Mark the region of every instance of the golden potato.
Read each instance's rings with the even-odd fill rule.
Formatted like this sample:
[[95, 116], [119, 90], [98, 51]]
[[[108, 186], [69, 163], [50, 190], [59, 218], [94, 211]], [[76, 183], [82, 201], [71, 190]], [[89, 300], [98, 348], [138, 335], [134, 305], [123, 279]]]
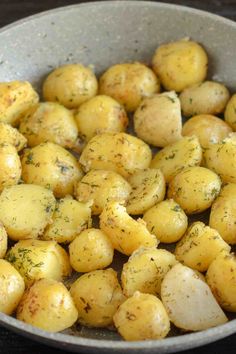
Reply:
[[17, 129], [12, 127], [11, 125], [0, 121], [0, 144], [9, 144], [13, 145], [16, 149], [18, 151], [22, 150], [25, 146], [27, 142], [27, 140]]
[[27, 138], [28, 146], [33, 147], [40, 144], [48, 141], [62, 146], [66, 148], [73, 148], [77, 143], [78, 130], [72, 112], [61, 105], [55, 102], [43, 102], [34, 106], [29, 110], [21, 121], [19, 129], [22, 134]]
[[219, 118], [212, 115], [206, 114], [201, 114], [193, 117], [188, 120], [183, 126], [182, 132], [183, 136], [193, 136], [193, 135], [197, 136], [202, 147], [205, 149], [209, 147], [211, 143], [217, 143], [229, 135], [232, 131], [229, 125]]
[[8, 237], [6, 231], [4, 227], [1, 223], [0, 221], [0, 259], [5, 257], [6, 251], [7, 253]]
[[208, 60], [207, 55], [203, 47], [197, 43], [188, 39], [183, 39], [181, 40], [160, 45], [157, 49], [152, 60], [153, 69], [159, 77], [163, 86], [167, 90], [172, 90], [179, 92], [189, 86], [203, 81], [207, 74], [207, 70]]
[[141, 246], [148, 247], [155, 247], [159, 242], [155, 236], [149, 233], [149, 232], [144, 221], [141, 219], [136, 220], [129, 216], [127, 212], [125, 207], [116, 202], [109, 202], [105, 207], [100, 215], [100, 227], [103, 232], [109, 237], [112, 243], [114, 248], [120, 252], [126, 255], [130, 255], [137, 249]]
[[17, 184], [19, 182], [21, 175], [22, 170], [21, 165], [20, 159], [17, 152], [16, 148], [12, 145], [8, 143], [0, 143], [0, 192], [6, 187], [12, 186]]
[[107, 327], [113, 323], [113, 316], [119, 306], [125, 299], [118, 281], [116, 272], [110, 268], [105, 270], [97, 270], [83, 275], [74, 282], [71, 287], [70, 292], [78, 311], [78, 323], [91, 327]]
[[166, 92], [144, 99], [138, 107], [134, 114], [134, 129], [138, 137], [148, 143], [155, 146], [163, 147], [175, 142], [181, 138], [182, 123], [180, 102], [175, 92]]
[[143, 294], [138, 291], [133, 294], [133, 296], [128, 299], [121, 305], [117, 311], [114, 316], [114, 324], [118, 331], [125, 340], [130, 341], [136, 341], [156, 339], [161, 339], [166, 337], [170, 329], [170, 323], [169, 318], [165, 309], [162, 303], [158, 298], [153, 295], [147, 294]]
[[162, 173], [159, 169], [146, 169], [134, 173], [128, 180], [132, 188], [127, 204], [127, 210], [128, 214], [135, 215], [143, 214], [147, 210], [153, 206], [157, 203], [163, 200], [165, 196], [166, 189], [164, 177]]
[[18, 124], [19, 121], [28, 109], [38, 102], [39, 98], [37, 93], [34, 90], [30, 83], [26, 81], [25, 82], [21, 81], [13, 81], [9, 82], [0, 82], [0, 121], [14, 125]]
[[25, 288], [24, 280], [16, 269], [8, 262], [6, 260], [0, 259], [0, 312], [2, 312], [9, 315], [13, 313], [17, 307], [23, 295]]
[[91, 212], [90, 203], [81, 203], [68, 196], [66, 198], [58, 200], [56, 206], [54, 213], [52, 216], [52, 221], [47, 227], [42, 237], [45, 240], [53, 240], [59, 243], [68, 243], [74, 240], [77, 235], [85, 229], [91, 226], [92, 221], [91, 218]]
[[112, 244], [110, 240], [105, 233], [98, 229], [92, 229], [83, 230], [73, 241], [69, 246], [70, 262], [72, 267], [78, 272], [88, 272], [100, 269], [104, 269], [112, 263], [114, 251]]
[[92, 169], [109, 170], [119, 173], [125, 178], [134, 173], [135, 171], [149, 167], [152, 155], [149, 146], [139, 139], [131, 135], [124, 133], [103, 133], [92, 138], [85, 147], [80, 158], [80, 162], [86, 172]]
[[184, 137], [176, 142], [169, 145], [165, 147], [156, 154], [151, 162], [150, 168], [158, 168], [162, 171], [164, 176], [167, 183], [177, 174], [185, 168], [200, 165], [202, 158], [202, 150], [198, 139], [195, 135], [190, 137]]
[[203, 272], [207, 271], [210, 264], [221, 252], [230, 253], [230, 247], [222, 238], [218, 231], [206, 225], [202, 222], [194, 222], [189, 228], [184, 236], [178, 243], [175, 250], [175, 255], [177, 260], [193, 269]]
[[121, 132], [125, 131], [128, 124], [128, 118], [124, 109], [122, 105], [109, 96], [103, 95], [99, 95], [92, 98], [86, 102], [81, 105], [75, 113], [75, 120], [77, 124], [80, 137], [86, 141], [88, 141], [95, 135], [107, 132]]
[[236, 312], [236, 257], [234, 253], [230, 254], [222, 254], [217, 257], [210, 265], [207, 272], [206, 277], [207, 282], [221, 307], [227, 311]]
[[212, 204], [214, 200], [220, 192], [221, 186], [221, 181], [217, 174], [210, 170], [204, 167], [194, 166], [185, 169], [176, 175], [170, 182], [168, 192], [168, 198], [173, 198], [187, 214], [192, 214], [199, 213], [209, 208]]
[[236, 94], [234, 94], [230, 99], [227, 104], [225, 109], [224, 116], [225, 121], [226, 121], [233, 130], [234, 131], [236, 131]]
[[83, 174], [78, 161], [72, 154], [59, 145], [50, 142], [46, 142], [25, 151], [22, 160], [22, 177], [25, 183], [31, 183], [51, 189], [56, 197], [60, 198], [73, 193], [75, 183], [81, 179]]
[[228, 101], [230, 96], [228, 89], [222, 84], [217, 82], [211, 81], [205, 81], [205, 82], [188, 87], [181, 93], [179, 97], [181, 104], [181, 106], [184, 116], [188, 117], [203, 114], [216, 115], [223, 112]]
[[53, 332], [58, 332], [70, 327], [75, 323], [78, 317], [78, 313], [69, 292], [63, 284], [52, 279], [42, 279], [35, 282], [25, 293], [17, 309], [17, 319], [46, 331]]
[[37, 238], [38, 236], [43, 234], [45, 227], [51, 222], [56, 203], [55, 199], [52, 192], [40, 186], [22, 184], [5, 188], [0, 196], [0, 218], [6, 230], [9, 237], [15, 241], [30, 238]]
[[98, 85], [96, 77], [90, 68], [86, 67], [81, 64], [69, 64], [57, 68], [50, 73], [45, 80], [43, 84], [43, 96], [46, 101], [58, 102], [68, 108], [77, 108], [81, 104], [91, 98], [97, 94]]
[[182, 237], [186, 230], [188, 225], [188, 219], [186, 215], [179, 205], [172, 199], [166, 199], [151, 208], [144, 213], [143, 219], [146, 223], [147, 228], [149, 232], [153, 234], [163, 243], [171, 243], [176, 242]]
[[117, 173], [112, 171], [98, 170], [91, 170], [78, 182], [75, 188], [75, 195], [77, 200], [81, 202], [85, 202], [93, 201], [91, 209], [93, 215], [97, 215], [101, 213], [104, 207], [107, 202], [115, 201], [120, 202], [126, 202], [128, 198], [131, 191], [131, 187], [129, 183], [121, 176]]

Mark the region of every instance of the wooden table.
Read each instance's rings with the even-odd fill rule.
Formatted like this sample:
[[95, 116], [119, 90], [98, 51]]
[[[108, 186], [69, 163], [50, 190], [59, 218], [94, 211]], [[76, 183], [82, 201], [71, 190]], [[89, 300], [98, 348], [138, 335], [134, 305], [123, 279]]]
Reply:
[[[78, 3], [81, 1], [65, 0], [0, 0], [0, 27], [26, 16], [57, 7]], [[64, 352], [57, 349], [50, 348], [19, 336], [3, 328], [0, 328], [0, 353], [5, 354], [24, 354], [28, 353], [33, 354], [59, 354]], [[212, 12], [229, 18], [236, 21], [236, 0], [171, 0], [167, 1], [159, 0], [159, 2], [167, 2], [176, 4], [180, 4]], [[225, 339], [206, 346], [183, 352], [186, 354], [236, 354], [236, 334]]]

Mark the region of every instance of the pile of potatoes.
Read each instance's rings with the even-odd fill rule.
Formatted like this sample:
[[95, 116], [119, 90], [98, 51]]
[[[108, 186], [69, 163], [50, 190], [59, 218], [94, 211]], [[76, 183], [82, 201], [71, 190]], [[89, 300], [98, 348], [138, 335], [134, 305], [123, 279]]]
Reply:
[[[231, 249], [236, 242], [236, 132], [236, 94], [232, 96], [222, 83], [207, 80], [208, 55], [201, 45], [189, 39], [159, 45], [155, 53], [150, 67], [140, 62], [117, 64], [107, 69], [98, 80], [91, 69], [80, 64], [65, 65], [52, 71], [43, 83], [43, 103], [29, 82], [0, 82], [0, 311], [41, 329], [52, 332], [62, 331], [77, 323], [85, 326], [116, 329], [124, 339], [132, 341], [164, 338], [169, 334], [171, 324], [184, 331], [199, 331], [228, 322], [227, 311], [236, 312], [236, 258]], [[119, 276], [112, 267], [114, 252], [122, 253], [125, 260]], [[135, 134], [127, 134], [127, 128], [133, 125]]]

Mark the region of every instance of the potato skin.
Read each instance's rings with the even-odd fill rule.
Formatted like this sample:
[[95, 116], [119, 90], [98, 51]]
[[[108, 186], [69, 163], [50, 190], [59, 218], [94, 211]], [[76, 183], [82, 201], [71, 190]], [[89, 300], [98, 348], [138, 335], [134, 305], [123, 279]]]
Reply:
[[233, 94], [229, 100], [227, 104], [225, 109], [224, 116], [225, 122], [229, 124], [233, 131], [236, 131], [236, 110], [235, 112], [236, 106], [236, 94]]
[[12, 145], [7, 143], [1, 143], [0, 146], [0, 192], [6, 187], [12, 186], [17, 184], [19, 182], [21, 175], [22, 170], [19, 156], [18, 156], [16, 148]]
[[122, 104], [127, 111], [133, 111], [137, 108], [141, 101], [143, 97], [148, 97], [155, 93], [160, 92], [160, 85], [159, 80], [151, 69], [144, 65], [138, 62], [128, 63], [119, 64], [112, 66], [106, 70], [100, 78], [99, 83], [99, 94], [110, 96]]
[[137, 170], [149, 167], [152, 155], [149, 146], [139, 139], [126, 133], [103, 133], [92, 138], [85, 147], [80, 158], [80, 162], [85, 172], [92, 170], [90, 169], [106, 170], [110, 170], [118, 173], [122, 176], [126, 178]]
[[2, 223], [0, 221], [0, 259], [5, 257], [6, 251], [7, 253], [8, 237], [6, 231]]
[[81, 64], [68, 64], [57, 68], [50, 73], [45, 80], [43, 84], [43, 96], [46, 101], [58, 102], [67, 108], [77, 108], [81, 104], [91, 98], [97, 94], [98, 85], [96, 77], [90, 68], [86, 67]]
[[144, 99], [138, 107], [134, 114], [134, 129], [138, 137], [148, 143], [154, 146], [163, 147], [168, 145], [180, 139], [182, 127], [181, 112], [180, 102], [175, 92], [166, 92]]
[[187, 214], [192, 214], [199, 213], [205, 210], [211, 206], [214, 200], [220, 192], [221, 186], [221, 181], [217, 174], [210, 170], [204, 167], [194, 166], [185, 169], [176, 175], [171, 181], [169, 185], [168, 194], [168, 198], [173, 198], [181, 207]]
[[165, 309], [162, 303], [158, 298], [153, 295], [149, 294], [143, 294], [138, 291], [134, 293], [134, 295], [126, 300], [119, 308], [114, 316], [114, 320], [115, 326], [123, 338], [128, 341], [135, 341], [157, 339], [161, 339], [165, 337], [168, 333], [170, 329], [170, 323], [169, 318]]
[[35, 282], [25, 293], [17, 309], [17, 319], [49, 332], [58, 332], [70, 327], [75, 323], [78, 317], [78, 313], [69, 292], [63, 284], [52, 279], [42, 279]]
[[0, 312], [10, 315], [14, 312], [20, 300], [23, 295], [25, 288], [24, 280], [16, 269], [8, 262], [6, 260], [0, 259]]
[[172, 90], [179, 92], [189, 86], [203, 81], [207, 74], [207, 68], [208, 60], [206, 52], [201, 45], [193, 41], [183, 39], [181, 40], [160, 45], [157, 49], [152, 60], [153, 69], [159, 77], [163, 86], [167, 90]]
[[18, 151], [22, 150], [25, 146], [27, 142], [27, 140], [17, 129], [13, 127], [9, 124], [0, 121], [0, 144], [9, 144], [13, 145], [16, 149]]

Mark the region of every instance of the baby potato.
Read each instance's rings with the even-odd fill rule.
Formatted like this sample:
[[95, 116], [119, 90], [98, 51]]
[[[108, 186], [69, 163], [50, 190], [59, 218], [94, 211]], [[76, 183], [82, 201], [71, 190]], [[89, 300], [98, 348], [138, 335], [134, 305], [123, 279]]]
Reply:
[[152, 70], [143, 64], [138, 62], [132, 63], [125, 63], [119, 64], [112, 66], [100, 77], [99, 84], [99, 93], [105, 95], [110, 96], [116, 100], [125, 107], [126, 111], [135, 111], [143, 98], [153, 95], [155, 93], [160, 92], [160, 85], [159, 80], [156, 76]]
[[97, 270], [83, 275], [74, 282], [71, 287], [70, 292], [78, 312], [78, 323], [91, 327], [107, 327], [113, 323], [113, 316], [118, 308], [125, 298], [123, 294], [117, 278], [117, 273], [112, 269], [111, 268], [104, 270]]
[[105, 268], [111, 264], [113, 259], [114, 251], [113, 247], [110, 240], [105, 233], [98, 229], [91, 228], [83, 231], [77, 236], [69, 246], [70, 262], [72, 268], [79, 272], [88, 272], [96, 270]]
[[228, 136], [232, 131], [231, 127], [221, 119], [212, 115], [204, 114], [200, 114], [189, 119], [183, 126], [182, 132], [183, 136], [190, 136], [195, 135], [197, 136], [202, 147], [205, 149], [209, 147], [211, 143], [217, 143]]
[[236, 131], [236, 94], [234, 94], [230, 99], [227, 104], [225, 109], [224, 116], [225, 121], [226, 121], [233, 130], [234, 131]]
[[127, 210], [128, 214], [135, 215], [143, 214], [147, 210], [153, 206], [157, 203], [162, 201], [165, 196], [166, 189], [164, 177], [162, 173], [159, 169], [146, 169], [134, 173], [128, 180], [132, 188], [127, 204]]
[[91, 217], [91, 209], [89, 203], [81, 203], [75, 200], [68, 196], [66, 198], [58, 200], [56, 206], [54, 213], [52, 216], [52, 221], [47, 227], [42, 237], [45, 240], [53, 240], [59, 243], [69, 243], [74, 240], [77, 235], [81, 232], [88, 227], [90, 227], [92, 222]]
[[0, 82], [0, 121], [14, 125], [18, 124], [19, 121], [28, 109], [38, 102], [39, 100], [38, 94], [36, 93], [30, 83], [26, 81], [25, 82], [21, 81], [13, 81], [9, 82]]
[[14, 245], [8, 252], [6, 258], [19, 272], [24, 279], [27, 286], [31, 285], [34, 281], [43, 278], [49, 278], [61, 281], [63, 277], [70, 275], [71, 269], [69, 262], [69, 258], [65, 250], [53, 241], [29, 240], [21, 240]]
[[177, 263], [174, 255], [171, 253], [163, 249], [149, 248], [145, 248], [141, 247], [132, 254], [128, 260], [128, 262], [123, 265], [123, 269], [121, 275], [121, 279], [123, 291], [125, 296], [129, 297], [133, 295], [137, 291], [144, 293], [154, 294], [155, 295], [160, 294], [161, 288], [161, 283], [164, 278], [165, 274]]
[[15, 185], [19, 182], [21, 175], [22, 170], [21, 165], [20, 159], [17, 152], [16, 148], [12, 145], [8, 143], [0, 143], [0, 192], [6, 187]]
[[143, 219], [146, 223], [147, 229], [159, 239], [163, 243], [171, 243], [176, 242], [182, 237], [186, 230], [188, 225], [188, 219], [186, 215], [179, 205], [172, 199], [166, 199], [151, 208], [144, 213]]
[[166, 337], [170, 329], [170, 323], [169, 318], [165, 309], [161, 301], [156, 296], [148, 294], [143, 294], [138, 291], [134, 293], [134, 295], [121, 304], [121, 305], [113, 317], [115, 326], [123, 338], [128, 341], [136, 341], [156, 339], [161, 339]]
[[172, 178], [186, 167], [190, 167], [200, 165], [202, 158], [202, 150], [198, 139], [195, 135], [190, 137], [184, 137], [176, 142], [169, 145], [165, 147], [156, 154], [151, 162], [150, 168], [159, 168], [162, 172], [164, 176], [166, 182], [169, 183]]
[[228, 101], [230, 96], [228, 89], [222, 84], [217, 82], [211, 81], [205, 81], [205, 82], [188, 87], [182, 91], [179, 97], [181, 104], [181, 106], [184, 116], [188, 117], [203, 114], [216, 115], [223, 112]]
[[126, 202], [128, 198], [131, 191], [131, 187], [129, 183], [121, 176], [117, 173], [112, 171], [98, 170], [91, 170], [78, 182], [75, 188], [75, 195], [77, 200], [81, 202], [86, 202], [93, 201], [91, 209], [93, 215], [97, 215], [101, 213], [104, 207], [107, 202], [116, 201], [121, 203]]
[[43, 186], [51, 189], [56, 197], [61, 198], [69, 194], [73, 194], [74, 184], [81, 179], [83, 174], [80, 166], [76, 158], [69, 152], [62, 147], [56, 144], [50, 142], [46, 142], [25, 151], [22, 160], [22, 177], [25, 183], [29, 184], [30, 183]]
[[52, 279], [42, 279], [35, 282], [25, 293], [17, 309], [17, 319], [49, 332], [58, 332], [70, 327], [75, 323], [78, 317], [78, 313], [69, 292], [63, 284]]
[[110, 170], [118, 173], [126, 178], [138, 170], [148, 168], [151, 161], [152, 154], [149, 146], [139, 139], [131, 135], [124, 133], [103, 133], [92, 138], [85, 147], [80, 158], [80, 162], [85, 172], [87, 172], [92, 169], [103, 170]]
[[199, 213], [209, 208], [212, 204], [214, 200], [220, 192], [221, 186], [221, 181], [217, 174], [210, 170], [204, 167], [194, 166], [185, 169], [179, 173], [170, 181], [169, 185], [168, 194], [168, 198], [173, 198], [187, 214], [192, 214]]
[[10, 316], [14, 312], [23, 295], [25, 288], [24, 280], [16, 269], [8, 262], [6, 260], [0, 259], [0, 311]]
[[206, 277], [207, 282], [211, 289], [215, 297], [219, 303], [221, 307], [227, 311], [236, 312], [236, 257], [234, 253], [230, 254], [222, 254], [217, 257], [210, 265], [207, 272]]
[[207, 271], [210, 264], [221, 252], [230, 253], [230, 247], [222, 238], [218, 231], [206, 225], [202, 222], [194, 222], [189, 228], [184, 236], [178, 243], [176, 247], [175, 252], [176, 259], [185, 265], [193, 269], [203, 272]]
[[145, 222], [141, 219], [135, 220], [128, 214], [125, 207], [116, 202], [109, 202], [104, 208], [100, 216], [100, 227], [103, 232], [109, 237], [112, 243], [114, 248], [120, 252], [126, 255], [130, 255], [137, 249], [141, 246], [148, 247], [156, 247], [159, 242], [155, 236], [149, 233], [149, 231], [147, 230]]
[[5, 229], [3, 225], [0, 222], [0, 259], [4, 257], [7, 251], [8, 237]]
[[175, 92], [166, 92], [144, 99], [138, 107], [134, 114], [134, 129], [138, 137], [148, 143], [154, 146], [163, 147], [175, 142], [181, 138], [182, 123], [180, 102]]
[[11, 125], [0, 121], [0, 144], [9, 144], [13, 145], [16, 149], [18, 151], [22, 150], [25, 146], [27, 142], [27, 140], [17, 129], [12, 127]]
[[109, 96], [103, 95], [99, 95], [92, 98], [81, 105], [75, 113], [75, 120], [78, 126], [79, 136], [85, 140], [85, 141], [89, 141], [95, 135], [107, 132], [121, 132], [125, 131], [128, 124], [128, 118], [124, 109], [122, 105]]
[[19, 129], [22, 134], [27, 138], [28, 146], [33, 147], [40, 144], [48, 141], [62, 146], [66, 148], [72, 148], [76, 145], [77, 141], [78, 131], [76, 123], [73, 116], [72, 112], [61, 105], [55, 102], [43, 102], [36, 105], [29, 110], [21, 121]]
[[43, 84], [43, 96], [45, 101], [58, 102], [67, 108], [71, 109], [73, 108], [77, 108], [79, 105], [88, 100], [97, 94], [98, 85], [96, 77], [90, 68], [86, 67], [81, 64], [68, 64], [57, 68], [50, 73], [45, 80]]
[[203, 81], [207, 74], [208, 57], [203, 47], [194, 41], [187, 39], [183, 39], [181, 40], [160, 45], [157, 49], [152, 60], [153, 69], [159, 77], [163, 86], [167, 90], [172, 90], [179, 92], [189, 86]]
[[6, 230], [8, 235], [11, 239], [16, 241], [19, 240], [32, 238], [36, 238], [40, 235], [42, 235], [45, 228], [51, 221], [53, 212], [56, 204], [56, 201], [51, 191], [40, 186], [21, 184], [20, 185], [12, 186], [4, 189], [0, 196], [0, 219]]

